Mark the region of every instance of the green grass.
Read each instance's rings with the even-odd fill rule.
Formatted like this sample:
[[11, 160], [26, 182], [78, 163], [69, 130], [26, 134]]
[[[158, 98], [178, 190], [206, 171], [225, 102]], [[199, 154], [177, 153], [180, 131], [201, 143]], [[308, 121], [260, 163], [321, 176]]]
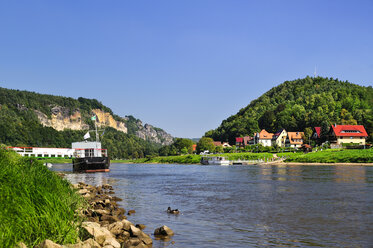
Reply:
[[[330, 149], [328, 150], [314, 152], [306, 154], [302, 152], [291, 152], [277, 153], [277, 157], [286, 157], [286, 162], [319, 163], [373, 163], [373, 149], [359, 150]], [[179, 156], [170, 156], [146, 158], [131, 160], [113, 160], [112, 163], [154, 163], [165, 164], [169, 163], [178, 164], [199, 164], [201, 159], [201, 155], [181, 155]], [[230, 160], [256, 160], [260, 159], [264, 160], [272, 157], [273, 153], [253, 153], [247, 152], [245, 153], [228, 153], [216, 155], [208, 155], [211, 156], [223, 156]]]
[[1, 208], [0, 213], [0, 247], [12, 247], [19, 242], [24, 242], [28, 247], [32, 247], [47, 239], [62, 244], [77, 242], [78, 234], [77, 228], [79, 224], [79, 219], [75, 212], [83, 203], [82, 198], [75, 193], [68, 182], [46, 168], [41, 162], [31, 158], [23, 158], [14, 152], [0, 149], [0, 204]]
[[42, 159], [38, 159], [43, 163], [46, 163], [59, 164], [72, 163], [72, 159], [64, 158], [40, 158]]
[[286, 162], [302, 162], [307, 163], [305, 162], [312, 163], [373, 163], [373, 149], [359, 150], [348, 150], [350, 149], [342, 150], [337, 150], [329, 149], [329, 150], [314, 152], [305, 154], [295, 155], [291, 156], [290, 158], [286, 159]]
[[[161, 156], [149, 158], [145, 158], [132, 160], [113, 160], [112, 163], [149, 163], [168, 164], [172, 163], [173, 164], [199, 164], [201, 159], [201, 155], [194, 155], [165, 156]], [[239, 160], [237, 159], [246, 160], [256, 160], [261, 159], [272, 158], [273, 155], [270, 153], [252, 153], [249, 152], [245, 153], [230, 153], [210, 155], [208, 156], [221, 156], [225, 157], [229, 160]]]

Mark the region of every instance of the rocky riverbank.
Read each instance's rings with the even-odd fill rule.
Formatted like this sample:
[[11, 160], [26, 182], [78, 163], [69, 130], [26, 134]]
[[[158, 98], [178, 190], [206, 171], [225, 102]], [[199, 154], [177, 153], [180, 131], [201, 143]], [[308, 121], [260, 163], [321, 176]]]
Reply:
[[[87, 202], [87, 207], [80, 210], [78, 214], [82, 216], [86, 221], [82, 222], [80, 233], [80, 239], [78, 243], [66, 245], [60, 245], [48, 240], [43, 241], [37, 248], [87, 248], [91, 247], [98, 248], [133, 248], [131, 247], [141, 248], [152, 247], [153, 239], [142, 230], [147, 227], [143, 224], [134, 224], [127, 220], [126, 216], [135, 213], [135, 210], [126, 211], [125, 209], [118, 206], [117, 202], [123, 200], [113, 195], [114, 194], [113, 187], [107, 184], [100, 186], [94, 186], [83, 183], [71, 185], [76, 189], [78, 194], [85, 198]], [[158, 239], [169, 239], [174, 234], [172, 230], [166, 226], [162, 226], [153, 231], [154, 237]], [[20, 244], [19, 247], [26, 247]]]

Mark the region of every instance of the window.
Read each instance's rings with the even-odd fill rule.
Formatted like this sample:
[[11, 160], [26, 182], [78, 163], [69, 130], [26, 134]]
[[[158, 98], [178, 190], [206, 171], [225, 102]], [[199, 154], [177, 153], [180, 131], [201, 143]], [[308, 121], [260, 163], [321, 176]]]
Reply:
[[41, 154], [36, 155], [39, 157], [43, 157], [43, 155]]
[[51, 154], [50, 157], [55, 157], [55, 154]]
[[59, 155], [57, 156], [61, 158], [62, 156], [63, 155]]

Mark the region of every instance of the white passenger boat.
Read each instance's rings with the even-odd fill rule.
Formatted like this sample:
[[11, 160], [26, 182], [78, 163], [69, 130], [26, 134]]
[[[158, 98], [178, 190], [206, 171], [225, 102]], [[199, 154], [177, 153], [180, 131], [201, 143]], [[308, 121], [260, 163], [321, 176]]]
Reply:
[[205, 156], [201, 158], [201, 164], [206, 165], [229, 165], [230, 163], [231, 162], [224, 157], [218, 156]]

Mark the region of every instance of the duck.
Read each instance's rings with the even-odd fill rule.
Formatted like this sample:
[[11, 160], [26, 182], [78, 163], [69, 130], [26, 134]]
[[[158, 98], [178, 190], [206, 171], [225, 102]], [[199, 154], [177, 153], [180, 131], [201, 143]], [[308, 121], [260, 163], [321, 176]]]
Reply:
[[171, 207], [168, 207], [167, 212], [167, 213], [172, 214], [179, 214], [180, 213], [178, 209], [171, 209]]

